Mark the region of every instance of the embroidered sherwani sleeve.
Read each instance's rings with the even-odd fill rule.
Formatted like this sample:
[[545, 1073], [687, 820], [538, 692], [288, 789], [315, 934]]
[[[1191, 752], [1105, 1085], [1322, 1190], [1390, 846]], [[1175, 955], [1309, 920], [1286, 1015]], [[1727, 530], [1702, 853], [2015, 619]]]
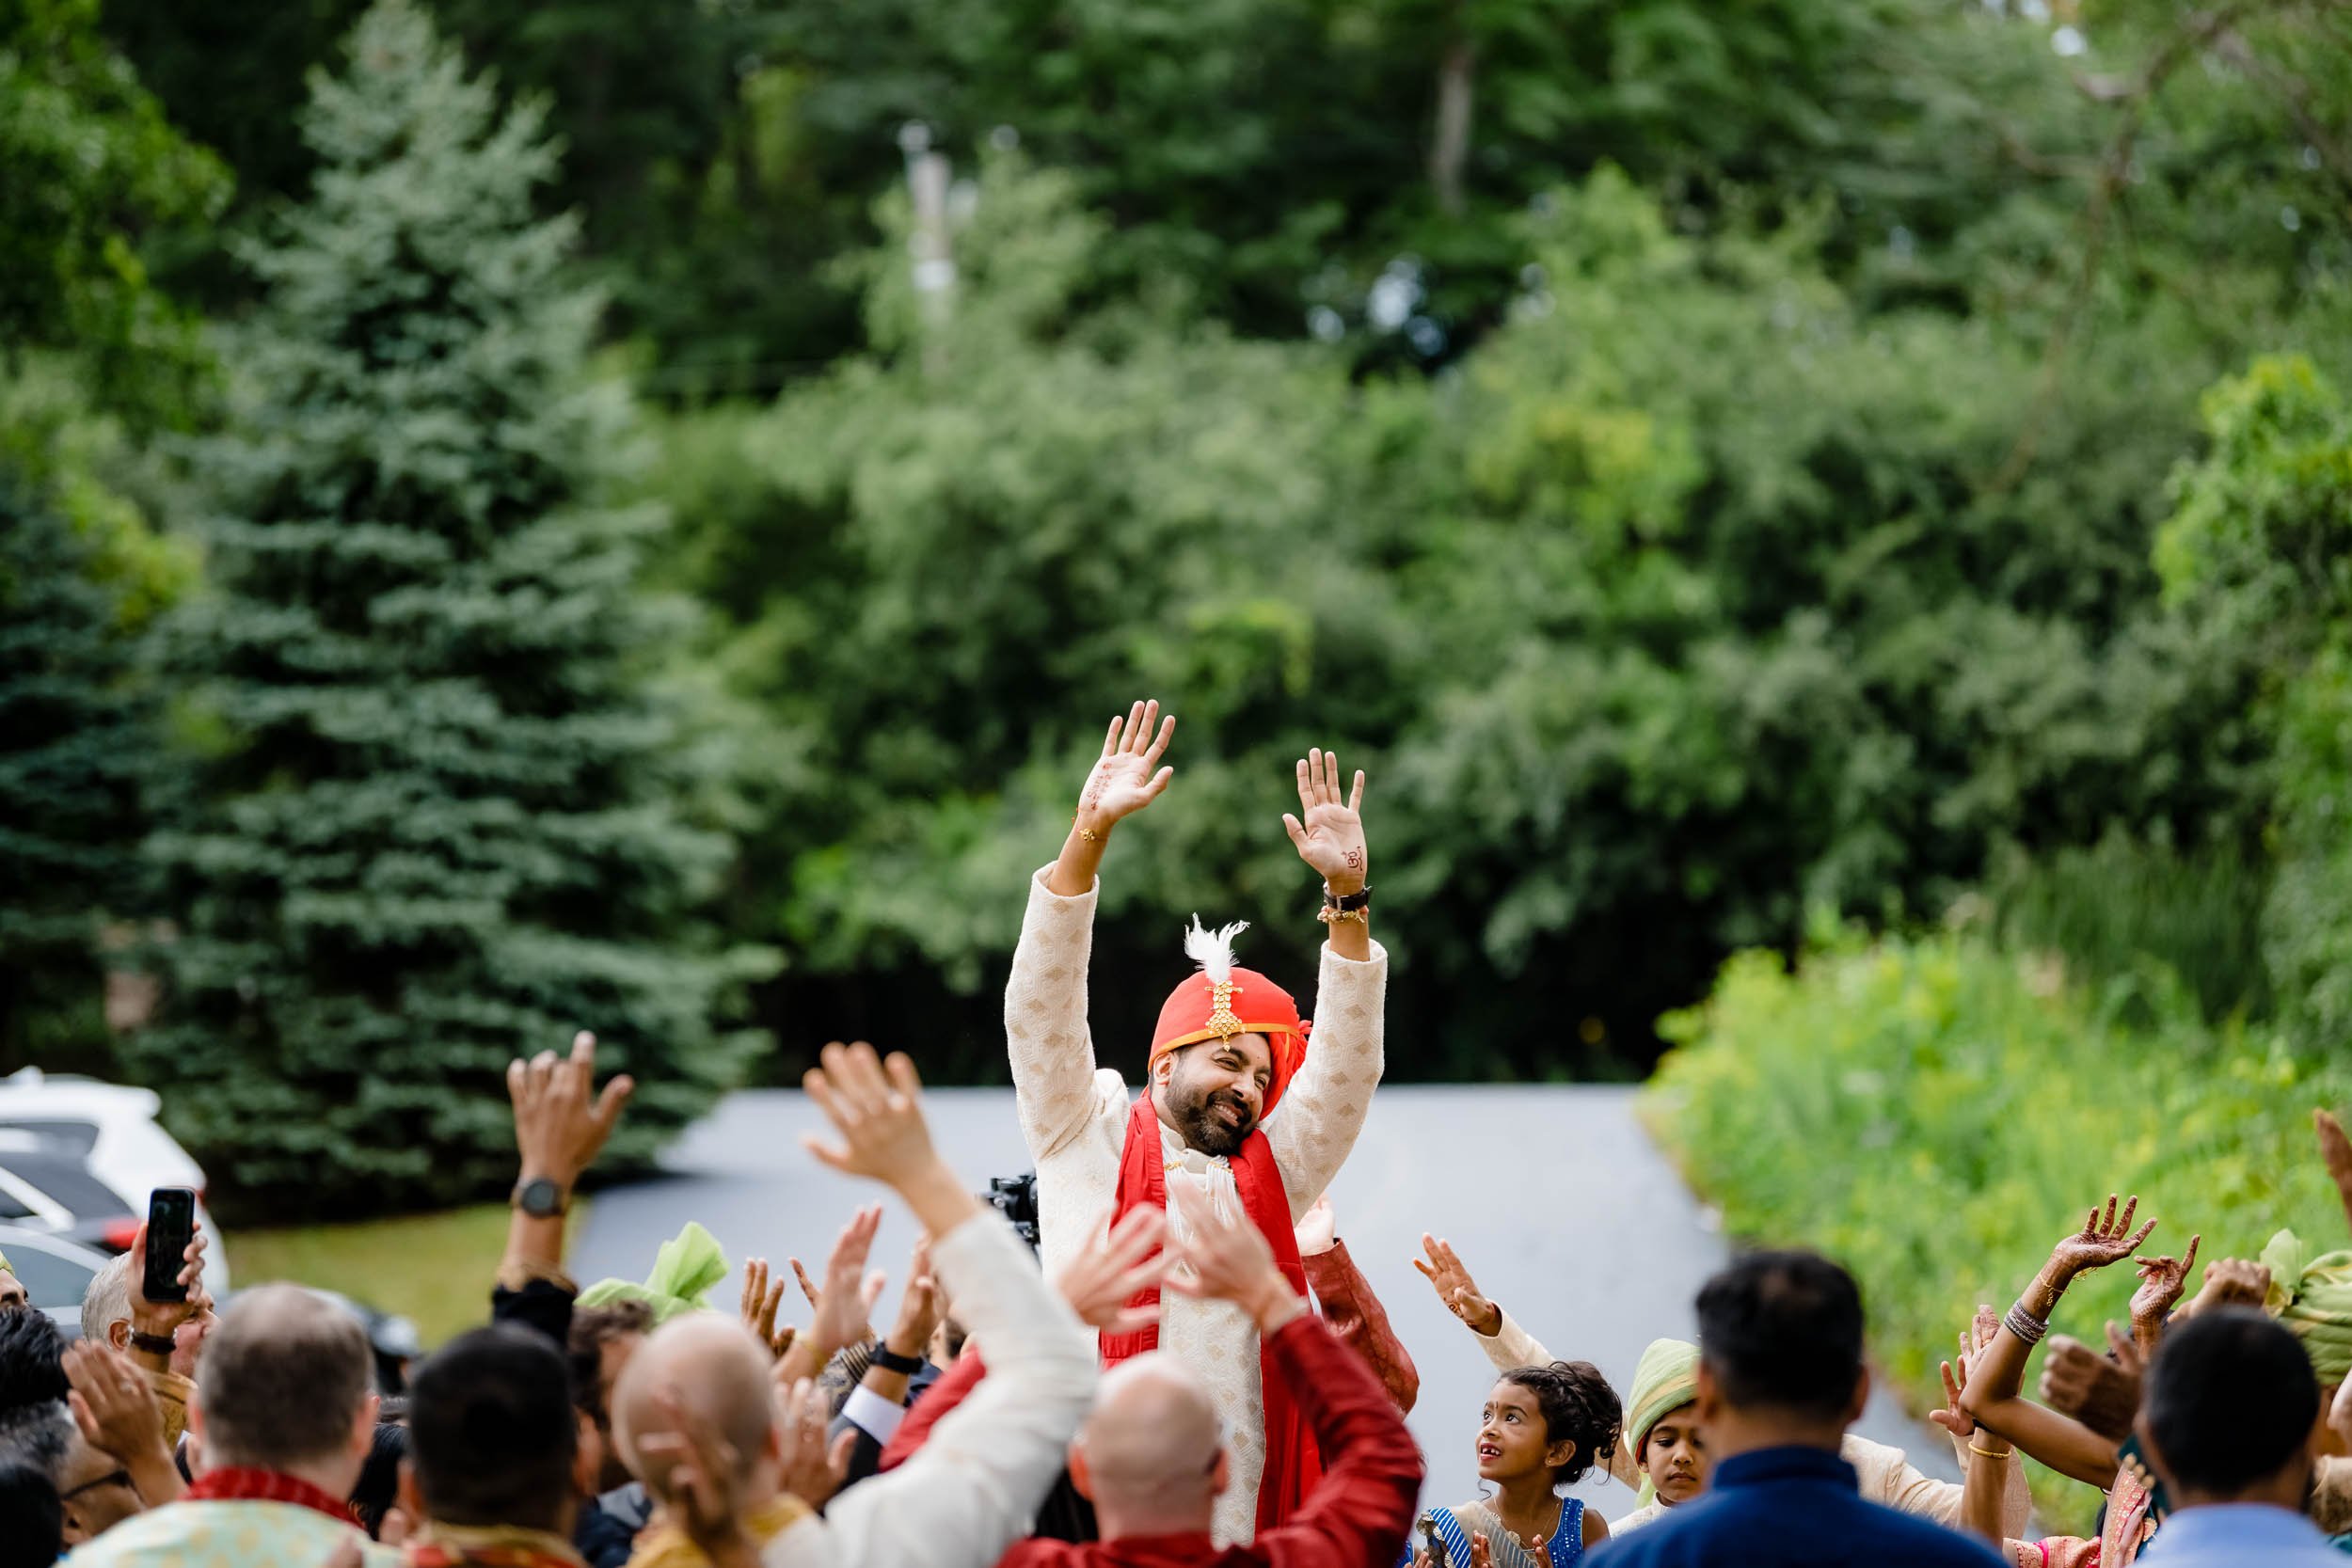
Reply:
[[1369, 959], [1359, 962], [1338, 957], [1327, 942], [1323, 946], [1311, 1045], [1297, 1074], [1264, 1129], [1283, 1177], [1295, 1219], [1325, 1193], [1354, 1146], [1384, 1069], [1384, 1012], [1387, 954], [1375, 942]]
[[[1856, 1470], [1863, 1497], [1947, 1528], [1959, 1528], [1963, 1493], [1962, 1485], [1930, 1478], [1910, 1464], [1904, 1451], [1848, 1433], [1842, 1447], [1842, 1455]], [[2023, 1536], [2032, 1503], [2021, 1459], [2013, 1455], [2008, 1463], [2003, 1491], [2001, 1527], [2005, 1537]]]
[[1072, 898], [1051, 893], [1042, 869], [1034, 878], [1005, 996], [1005, 1024], [1020, 1123], [1031, 1155], [1042, 1163], [1085, 1134], [1094, 1118], [1095, 1058], [1088, 1021], [1088, 969], [1098, 887]]
[[986, 1213], [967, 1220], [934, 1243], [933, 1265], [976, 1341], [986, 1346], [989, 1372], [964, 1402], [939, 1421], [921, 1449], [899, 1468], [837, 1494], [823, 1515], [796, 1525], [770, 1543], [762, 1555], [766, 1568], [989, 1568], [1028, 1530], [1035, 1511], [1062, 1469], [1066, 1449], [1090, 1403], [1097, 1380], [1095, 1340], [1049, 1285], [1002, 1219]]

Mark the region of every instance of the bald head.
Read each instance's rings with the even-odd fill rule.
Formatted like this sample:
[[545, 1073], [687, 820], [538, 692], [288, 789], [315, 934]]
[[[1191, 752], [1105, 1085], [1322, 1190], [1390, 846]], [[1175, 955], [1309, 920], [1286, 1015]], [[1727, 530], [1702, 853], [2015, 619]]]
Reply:
[[662, 1394], [673, 1394], [686, 1410], [712, 1423], [738, 1453], [740, 1476], [748, 1477], [772, 1447], [771, 1358], [768, 1349], [735, 1318], [699, 1311], [676, 1318], [649, 1336], [628, 1361], [613, 1388], [612, 1417], [614, 1439], [627, 1465], [657, 1496], [666, 1497], [667, 1459], [640, 1452], [642, 1435], [669, 1430], [672, 1424], [660, 1403]]
[[1205, 1527], [1210, 1510], [1225, 1481], [1222, 1428], [1207, 1391], [1198, 1378], [1164, 1354], [1151, 1353], [1123, 1362], [1104, 1376], [1093, 1409], [1073, 1447], [1073, 1463], [1100, 1513], [1105, 1539]]
[[355, 1472], [358, 1459], [351, 1454], [355, 1429], [360, 1433], [359, 1456], [373, 1423], [373, 1357], [364, 1330], [351, 1312], [322, 1295], [296, 1286], [273, 1283], [247, 1291], [226, 1312], [210, 1337], [199, 1375], [196, 1404], [208, 1463], [303, 1473], [321, 1463], [340, 1468], [348, 1458]]

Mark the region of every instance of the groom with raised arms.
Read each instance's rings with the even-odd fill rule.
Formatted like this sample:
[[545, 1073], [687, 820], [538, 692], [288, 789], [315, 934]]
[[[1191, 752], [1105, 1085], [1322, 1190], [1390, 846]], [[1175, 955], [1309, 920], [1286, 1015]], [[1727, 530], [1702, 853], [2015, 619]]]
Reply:
[[[1005, 1020], [1024, 1134], [1038, 1165], [1041, 1243], [1048, 1271], [1092, 1243], [1118, 1216], [1141, 1204], [1166, 1208], [1179, 1240], [1188, 1228], [1171, 1192], [1247, 1216], [1265, 1237], [1293, 1291], [1307, 1291], [1292, 1226], [1326, 1190], [1356, 1141], [1382, 1070], [1386, 955], [1369, 937], [1368, 860], [1360, 816], [1362, 773], [1344, 795], [1336, 760], [1318, 749], [1295, 765], [1300, 814], [1282, 820], [1303, 861], [1323, 879], [1325, 942], [1311, 1027], [1286, 990], [1232, 958], [1239, 924], [1210, 933], [1195, 922], [1183, 945], [1198, 968], [1166, 1000], [1145, 1061], [1149, 1085], [1138, 1099], [1115, 1069], [1099, 1069], [1088, 1022], [1088, 968], [1100, 864], [1115, 827], [1166, 791], [1174, 769], [1160, 766], [1176, 726], [1152, 701], [1113, 721], [1057, 861], [1036, 874], [1008, 989]], [[1320, 1474], [1311, 1436], [1279, 1380], [1263, 1377], [1257, 1331], [1240, 1306], [1189, 1297], [1176, 1279], [1166, 1301], [1148, 1291], [1135, 1305], [1160, 1313], [1149, 1327], [1102, 1335], [1105, 1366], [1156, 1349], [1202, 1378], [1229, 1434], [1230, 1483], [1216, 1506], [1216, 1540], [1230, 1545], [1285, 1520]]]

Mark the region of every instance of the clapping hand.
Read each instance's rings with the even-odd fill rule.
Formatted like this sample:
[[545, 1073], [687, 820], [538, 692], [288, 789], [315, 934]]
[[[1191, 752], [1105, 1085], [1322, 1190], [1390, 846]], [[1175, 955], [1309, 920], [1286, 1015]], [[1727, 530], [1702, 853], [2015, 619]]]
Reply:
[[1065, 1264], [1053, 1283], [1082, 1322], [1103, 1333], [1128, 1333], [1159, 1321], [1159, 1306], [1131, 1307], [1127, 1305], [1139, 1291], [1163, 1283], [1173, 1259], [1160, 1250], [1167, 1227], [1165, 1211], [1139, 1206], [1129, 1210], [1097, 1245], [1081, 1251]]
[[1414, 1267], [1429, 1280], [1447, 1308], [1478, 1335], [1490, 1338], [1502, 1331], [1502, 1309], [1477, 1291], [1475, 1283], [1448, 1243], [1424, 1233], [1422, 1239], [1426, 1259], [1413, 1259]]
[[2135, 1232], [2131, 1228], [2137, 1207], [2136, 1196], [2126, 1200], [2119, 1217], [2116, 1196], [2111, 1195], [2103, 1210], [2093, 1207], [2083, 1228], [2060, 1241], [2052, 1252], [2052, 1260], [2069, 1277], [2110, 1265], [2136, 1252], [2156, 1225], [2153, 1218]]
[[1172, 715], [1161, 721], [1158, 702], [1136, 702], [1128, 716], [1112, 720], [1101, 755], [1090, 771], [1075, 816], [1078, 828], [1090, 834], [1101, 835], [1122, 818], [1143, 809], [1164, 792], [1172, 779], [1173, 768], [1159, 764], [1170, 742], [1176, 721]]
[[1965, 1409], [1964, 1397], [1970, 1374], [1986, 1350], [1992, 1345], [2000, 1326], [2000, 1315], [1989, 1305], [1979, 1305], [1970, 1325], [1958, 1336], [1958, 1359], [1941, 1363], [1941, 1374], [1946, 1396], [1944, 1407], [1931, 1412], [1929, 1419], [1958, 1438], [1966, 1439], [1974, 1435], [1978, 1424]]
[[1170, 1272], [1165, 1288], [1196, 1298], [1224, 1300], [1241, 1307], [1265, 1334], [1273, 1332], [1304, 1307], [1280, 1272], [1265, 1238], [1245, 1213], [1228, 1213], [1192, 1182], [1169, 1182], [1168, 1193], [1190, 1234], [1181, 1246], [1182, 1272]]
[[2044, 1402], [2108, 1440], [2120, 1442], [2131, 1430], [2141, 1401], [2140, 1359], [2137, 1347], [2110, 1323], [2107, 1334], [2116, 1353], [2111, 1358], [2067, 1336], [2053, 1336], [2043, 1361], [2039, 1388]]

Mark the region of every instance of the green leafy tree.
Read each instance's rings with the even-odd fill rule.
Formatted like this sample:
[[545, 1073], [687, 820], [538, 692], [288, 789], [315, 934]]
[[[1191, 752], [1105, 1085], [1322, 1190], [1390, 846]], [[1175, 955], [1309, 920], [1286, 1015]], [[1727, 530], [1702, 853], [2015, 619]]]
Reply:
[[218, 211], [230, 194], [226, 171], [211, 154], [186, 141], [98, 30], [98, 0], [15, 0], [0, 13], [0, 342], [15, 353], [29, 348], [71, 349], [107, 406], [140, 415], [178, 416], [204, 363], [192, 316], [150, 285], [140, 244], [154, 225], [202, 222]]
[[412, 4], [387, 0], [360, 19], [342, 75], [316, 79], [303, 131], [320, 160], [315, 193], [249, 261], [266, 288], [266, 308], [237, 348], [250, 404], [204, 460], [224, 502], [205, 530], [214, 589], [171, 621], [168, 646], [212, 743], [199, 773], [203, 808], [152, 841], [182, 928], [161, 948], [168, 1021], [125, 1047], [143, 1080], [167, 1090], [167, 1116], [242, 1200], [293, 1210], [386, 1206], [485, 1190], [511, 1170], [500, 1075], [506, 1061], [595, 1027], [642, 1084], [622, 1154], [638, 1160], [736, 1078], [755, 1040], [713, 1028], [757, 955], [716, 951], [694, 913], [731, 861], [730, 840], [685, 812], [711, 783], [689, 723], [647, 679], [654, 655], [686, 630], [680, 612], [636, 596], [637, 556], [659, 514], [608, 504], [615, 456], [628, 448], [625, 404], [581, 374], [598, 302], [564, 277], [573, 225], [534, 218], [531, 203], [556, 166], [535, 109], [506, 112]]
[[2203, 403], [2209, 451], [2176, 475], [2177, 509], [2157, 538], [2155, 559], [2170, 595], [2219, 640], [2252, 650], [2264, 673], [2260, 721], [2272, 746], [2268, 834], [2277, 867], [2263, 922], [2272, 984], [2309, 1040], [2339, 1050], [2352, 1029], [2352, 836], [2345, 832], [2344, 802], [2352, 784], [2352, 406], [2307, 357], [2277, 356], [2215, 387]]

